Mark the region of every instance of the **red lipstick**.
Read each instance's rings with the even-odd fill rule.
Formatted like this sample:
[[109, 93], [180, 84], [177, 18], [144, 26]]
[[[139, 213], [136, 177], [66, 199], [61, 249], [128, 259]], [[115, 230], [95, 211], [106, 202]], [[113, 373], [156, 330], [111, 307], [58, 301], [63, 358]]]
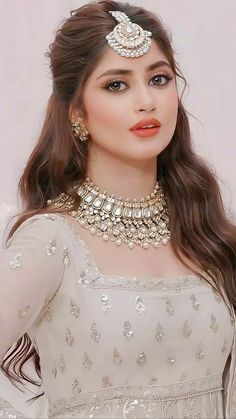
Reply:
[[142, 137], [152, 136], [157, 134], [160, 130], [161, 124], [156, 118], [152, 118], [150, 119], [145, 119], [141, 120], [138, 122], [132, 127], [129, 129], [136, 135]]

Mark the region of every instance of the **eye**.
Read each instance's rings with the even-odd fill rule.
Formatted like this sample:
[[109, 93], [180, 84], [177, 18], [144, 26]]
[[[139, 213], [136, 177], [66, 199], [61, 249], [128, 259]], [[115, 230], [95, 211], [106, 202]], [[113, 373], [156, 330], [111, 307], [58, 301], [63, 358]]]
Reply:
[[[110, 82], [105, 85], [105, 89], [111, 91], [116, 92], [114, 91], [119, 92], [126, 89], [119, 89], [120, 85], [122, 84], [127, 85], [124, 81], [120, 80], [115, 80]], [[167, 74], [155, 74], [151, 79], [151, 81], [157, 79], [164, 79], [167, 81], [163, 84], [157, 83], [156, 85], [154, 82], [154, 85], [159, 86], [163, 86], [168, 84], [170, 80], [174, 79], [172, 78], [174, 77]]]
[[154, 75], [151, 79], [151, 80], [160, 79], [161, 79], [161, 78], [166, 80], [167, 81], [163, 84], [156, 84], [162, 86], [165, 85], [166, 85], [170, 82], [169, 81], [173, 79], [173, 76], [171, 76], [167, 74], [158, 74]]
[[[107, 83], [105, 87], [107, 90], [114, 91], [120, 91], [119, 86], [121, 84], [126, 84], [126, 83], [120, 80], [115, 80], [111, 82], [109, 82], [108, 85]], [[114, 87], [114, 89], [110, 90], [110, 87]], [[124, 90], [123, 88], [122, 90]]]

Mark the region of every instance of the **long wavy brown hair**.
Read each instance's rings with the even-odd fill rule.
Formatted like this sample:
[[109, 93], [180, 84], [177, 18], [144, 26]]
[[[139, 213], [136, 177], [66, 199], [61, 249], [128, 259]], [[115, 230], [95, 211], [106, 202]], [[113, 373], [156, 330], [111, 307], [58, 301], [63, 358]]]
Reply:
[[[7, 241], [26, 219], [36, 214], [56, 211], [48, 206], [48, 200], [55, 198], [63, 191], [75, 200], [73, 210], [78, 208], [80, 199], [73, 188], [74, 184], [86, 178], [88, 148], [87, 143], [76, 140], [72, 131], [70, 117], [70, 108], [79, 109], [86, 115], [86, 110], [83, 103], [83, 86], [108, 47], [104, 37], [114, 29], [114, 19], [107, 11], [116, 10], [124, 12], [136, 23], [143, 28], [152, 32], [152, 36], [168, 60], [175, 75], [183, 81], [185, 90], [187, 83], [175, 60], [172, 45], [171, 33], [164, 25], [160, 16], [141, 7], [110, 0], [104, 0], [87, 4], [71, 12], [69, 18], [65, 20], [57, 31], [54, 42], [50, 45], [46, 55], [50, 60], [53, 83], [52, 93], [49, 99], [45, 119], [39, 139], [29, 158], [19, 182], [18, 187], [24, 209], [14, 217], [19, 217], [10, 230]], [[218, 292], [222, 295], [220, 286], [223, 287], [230, 302], [236, 309], [236, 227], [227, 215], [222, 199], [215, 172], [193, 149], [187, 112], [184, 107], [180, 96], [178, 106], [178, 114], [176, 128], [170, 143], [158, 156], [158, 166], [157, 179], [162, 185], [167, 195], [170, 219], [170, 229], [174, 251], [177, 257], [185, 266], [189, 267], [181, 255], [196, 262], [201, 270], [209, 273]], [[14, 384], [26, 381], [39, 386], [40, 382], [33, 379], [23, 372], [23, 365], [32, 356], [38, 377], [41, 379], [40, 362], [39, 357], [27, 333], [13, 346], [9, 349], [1, 365], [1, 370]], [[66, 208], [62, 207], [56, 212], [66, 212]]]

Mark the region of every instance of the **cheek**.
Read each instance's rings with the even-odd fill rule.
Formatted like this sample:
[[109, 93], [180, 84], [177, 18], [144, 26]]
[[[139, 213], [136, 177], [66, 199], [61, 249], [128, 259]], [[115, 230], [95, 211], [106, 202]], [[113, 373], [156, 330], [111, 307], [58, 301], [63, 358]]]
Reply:
[[175, 128], [177, 120], [178, 110], [178, 96], [176, 91], [173, 91], [166, 99], [164, 106], [165, 106], [165, 112], [167, 123], [171, 129]]
[[122, 105], [121, 101], [117, 100], [115, 101], [113, 97], [108, 95], [100, 95], [99, 98], [97, 94], [97, 100], [89, 100], [85, 101], [85, 106], [87, 111], [88, 117], [88, 127], [91, 131], [102, 130], [109, 130], [115, 126], [117, 130], [121, 126], [121, 122], [124, 116], [124, 110], [122, 114]]

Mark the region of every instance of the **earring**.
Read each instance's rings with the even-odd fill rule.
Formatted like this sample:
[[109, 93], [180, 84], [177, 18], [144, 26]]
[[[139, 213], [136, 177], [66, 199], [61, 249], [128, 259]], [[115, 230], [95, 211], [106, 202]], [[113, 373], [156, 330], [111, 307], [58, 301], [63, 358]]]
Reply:
[[85, 142], [89, 139], [88, 138], [89, 133], [84, 125], [78, 122], [72, 122], [72, 130], [75, 137], [80, 139], [81, 141]]

